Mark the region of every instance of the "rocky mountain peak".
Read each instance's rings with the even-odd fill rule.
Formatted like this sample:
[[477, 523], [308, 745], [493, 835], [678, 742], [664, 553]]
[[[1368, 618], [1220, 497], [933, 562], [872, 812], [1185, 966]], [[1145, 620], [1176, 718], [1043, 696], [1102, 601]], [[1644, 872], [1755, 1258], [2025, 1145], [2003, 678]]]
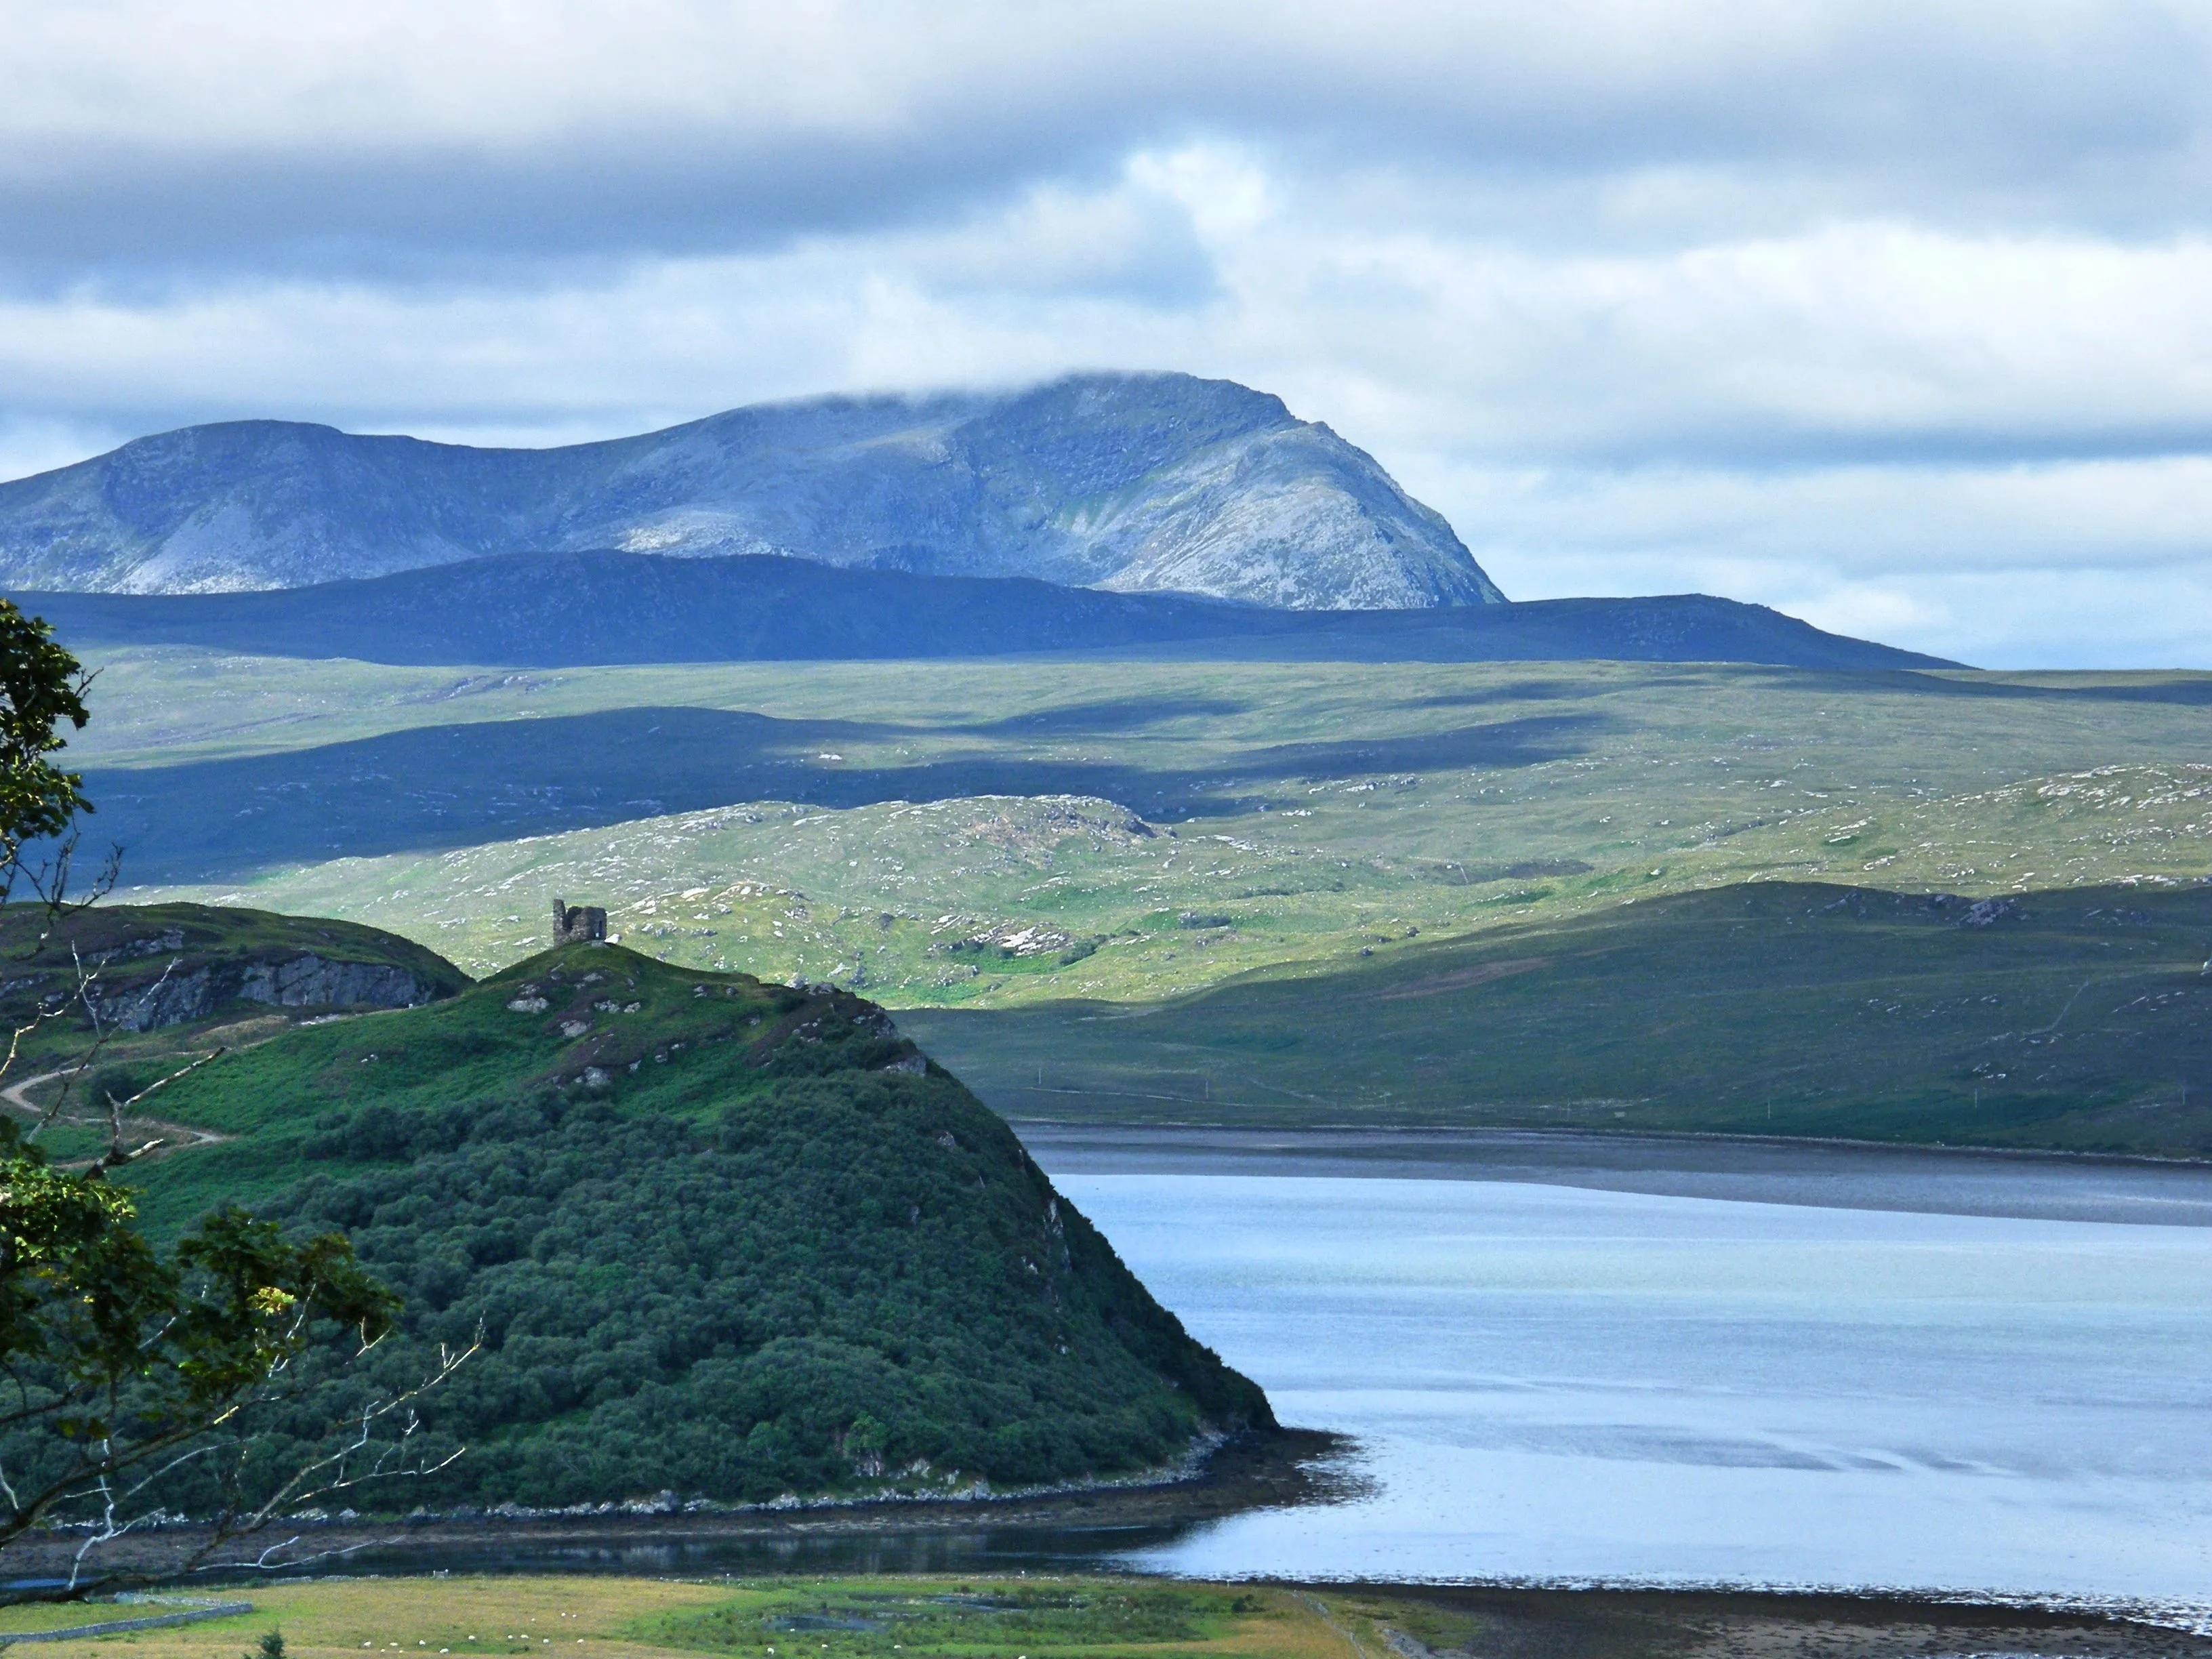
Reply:
[[1501, 596], [1442, 517], [1407, 495], [1372, 458], [1264, 391], [1176, 374], [1080, 374], [1013, 392], [830, 398], [750, 406], [641, 436], [543, 450], [491, 450], [270, 421], [230, 422], [154, 435], [78, 465], [0, 485], [0, 580], [15, 587], [61, 591], [185, 592], [294, 587], [495, 556], [605, 549], [684, 556], [771, 552], [842, 566], [963, 575], [1020, 576], [1130, 592], [1176, 591], [1298, 609], [1412, 608], [1497, 602]]

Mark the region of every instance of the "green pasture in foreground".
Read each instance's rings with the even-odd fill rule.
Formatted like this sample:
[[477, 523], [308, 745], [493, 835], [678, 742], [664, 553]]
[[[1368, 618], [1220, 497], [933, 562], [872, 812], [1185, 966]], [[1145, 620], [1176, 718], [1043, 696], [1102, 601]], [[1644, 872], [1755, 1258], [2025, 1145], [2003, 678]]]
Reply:
[[[1027, 1576], [1013, 1579], [894, 1577], [701, 1582], [613, 1577], [405, 1577], [252, 1584], [242, 1592], [255, 1611], [184, 1626], [39, 1646], [57, 1658], [117, 1651], [182, 1659], [235, 1659], [271, 1629], [283, 1633], [288, 1659], [328, 1659], [368, 1651], [487, 1656], [579, 1651], [601, 1659], [693, 1659], [701, 1653], [845, 1658], [901, 1652], [957, 1659], [1097, 1659], [1125, 1654], [1221, 1656], [1221, 1659], [1386, 1659], [1382, 1632], [1362, 1618], [1357, 1636], [1324, 1613], [1318, 1600], [1278, 1589], [1139, 1579]], [[162, 1612], [156, 1605], [0, 1609], [0, 1636]], [[1376, 1616], [1401, 1616], [1395, 1601]]]
[[1134, 1649], [1185, 1652], [1231, 1642], [1261, 1614], [1283, 1624], [1278, 1598], [1259, 1591], [1145, 1581], [1057, 1581], [979, 1583], [854, 1582], [752, 1588], [713, 1607], [660, 1616], [642, 1632], [673, 1647], [702, 1653], [756, 1656], [761, 1659], [782, 1652], [828, 1653], [834, 1659], [872, 1659], [901, 1651], [946, 1656], [994, 1656], [1015, 1648], [1026, 1656], [1114, 1654]]
[[150, 892], [373, 921], [482, 973], [540, 944], [551, 896], [607, 903], [625, 941], [678, 963], [844, 981], [895, 1007], [1005, 1007], [1075, 1000], [1147, 1004], [1284, 964], [1349, 967], [1431, 939], [1528, 927], [1738, 881], [1813, 879], [1978, 896], [2076, 885], [2187, 884], [2212, 873], [2212, 769], [2201, 757], [2212, 675], [1832, 675], [1766, 668], [1609, 664], [1376, 665], [1100, 661], [690, 665], [523, 672], [384, 668], [157, 650], [104, 655], [94, 724], [79, 746], [102, 817]]
[[[425, 1577], [261, 1583], [220, 1593], [251, 1598], [255, 1612], [171, 1629], [40, 1647], [58, 1659], [120, 1652], [171, 1659], [237, 1659], [271, 1629], [282, 1632], [289, 1659], [358, 1659], [362, 1652], [472, 1656], [569, 1653], [604, 1659], [690, 1659], [720, 1651], [781, 1659], [903, 1652], [981, 1659], [1119, 1659], [1119, 1656], [1214, 1656], [1220, 1659], [1400, 1659], [1409, 1652], [1589, 1659], [1689, 1659], [1729, 1652], [1780, 1659], [1869, 1659], [1978, 1652], [2057, 1651], [2121, 1659], [2192, 1659], [2212, 1647], [2203, 1638], [2113, 1615], [1872, 1597], [1337, 1584], [1302, 1587], [1036, 1575], [995, 1577], [884, 1577], [694, 1581], [618, 1577]], [[101, 1607], [0, 1609], [0, 1632], [48, 1629], [122, 1611]], [[1070, 1606], [1038, 1611], [1036, 1602], [1057, 1597]], [[806, 1626], [824, 1618], [845, 1622], [828, 1631]]]

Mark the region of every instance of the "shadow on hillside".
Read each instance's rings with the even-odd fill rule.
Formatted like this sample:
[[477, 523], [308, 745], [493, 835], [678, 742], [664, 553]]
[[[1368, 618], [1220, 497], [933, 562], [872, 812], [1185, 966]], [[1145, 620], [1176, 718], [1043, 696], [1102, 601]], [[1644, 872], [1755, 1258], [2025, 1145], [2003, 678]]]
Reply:
[[2190, 707], [2212, 707], [2212, 674], [2176, 675], [2173, 678], [2101, 684], [2039, 684], [1979, 678], [1960, 679], [1916, 672], [1885, 673], [1856, 677], [1870, 689], [1905, 690], [1925, 696], [2069, 703], [2149, 703]]
[[[1149, 818], [1178, 819], [1252, 811], [1270, 784], [1443, 767], [1527, 765], [1583, 752], [1603, 717], [1570, 714], [1509, 720], [1412, 738], [1271, 746], [1226, 757], [1199, 771], [1040, 758], [1015, 750], [957, 750], [943, 731], [883, 723], [784, 720], [743, 711], [650, 707], [564, 717], [431, 726], [297, 751], [88, 773], [85, 790], [99, 808], [92, 832], [126, 848], [125, 878], [135, 884], [226, 879], [273, 867], [344, 857], [443, 849], [754, 801], [784, 801], [834, 808], [987, 794], [1082, 794], [1116, 800]], [[867, 766], [845, 752], [890, 742], [940, 750], [909, 763]]]
[[1247, 712], [1251, 705], [1244, 701], [1218, 696], [1161, 695], [1087, 702], [1008, 716], [994, 721], [965, 724], [951, 729], [973, 735], [1034, 736], [1085, 736], [1116, 734], [1179, 719], [1232, 715]]

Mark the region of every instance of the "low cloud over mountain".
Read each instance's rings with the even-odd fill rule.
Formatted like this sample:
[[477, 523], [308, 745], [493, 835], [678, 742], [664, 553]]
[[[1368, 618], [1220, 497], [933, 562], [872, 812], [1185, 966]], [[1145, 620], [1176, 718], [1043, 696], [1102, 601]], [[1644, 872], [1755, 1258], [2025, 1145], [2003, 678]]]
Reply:
[[480, 449], [275, 422], [231, 422], [161, 434], [70, 467], [0, 486], [0, 576], [26, 588], [144, 592], [216, 592], [297, 586], [508, 553], [605, 548], [684, 556], [780, 553], [839, 565], [962, 575], [1024, 576], [1127, 592], [1175, 591], [1304, 610], [1401, 609], [1499, 602], [1502, 596], [1442, 517], [1410, 497], [1368, 455], [1261, 392], [1179, 374], [1082, 374], [1019, 392], [829, 398], [747, 408], [639, 437], [544, 450]]

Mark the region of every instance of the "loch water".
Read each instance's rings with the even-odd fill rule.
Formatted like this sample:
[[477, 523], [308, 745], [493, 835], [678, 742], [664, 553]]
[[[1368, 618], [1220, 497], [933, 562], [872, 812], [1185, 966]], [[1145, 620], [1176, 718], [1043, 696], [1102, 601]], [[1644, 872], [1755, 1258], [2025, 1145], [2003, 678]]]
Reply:
[[994, 1504], [907, 1522], [895, 1510], [794, 1512], [779, 1534], [578, 1522], [574, 1533], [483, 1533], [377, 1545], [316, 1571], [673, 1572], [1136, 1570], [1198, 1576], [1882, 1591], [2131, 1609], [2212, 1636], [2212, 1167], [1814, 1145], [1517, 1133], [1385, 1134], [1073, 1129], [1023, 1125], [1032, 1154], [1191, 1331], [1265, 1386], [1283, 1422], [1340, 1434], [1350, 1479], [1322, 1479], [1304, 1500], [1128, 1520], [1018, 1517]]
[[1195, 1574], [1869, 1587], [2212, 1601], [2212, 1169], [1925, 1152], [1521, 1135], [1437, 1137], [1078, 1132], [1025, 1130], [1037, 1159], [1194, 1333], [1267, 1387], [1282, 1420], [1355, 1436], [1369, 1494], [1347, 1504], [1249, 1513], [1113, 1553], [1126, 1565]]

